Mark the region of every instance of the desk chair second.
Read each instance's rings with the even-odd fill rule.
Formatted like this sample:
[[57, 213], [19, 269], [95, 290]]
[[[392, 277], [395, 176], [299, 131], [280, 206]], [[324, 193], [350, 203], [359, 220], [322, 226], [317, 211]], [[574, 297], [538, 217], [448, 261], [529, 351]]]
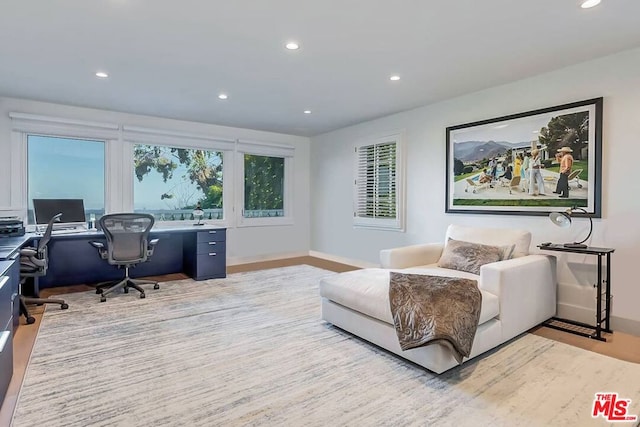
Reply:
[[20, 254], [20, 314], [25, 316], [27, 324], [33, 324], [36, 319], [28, 311], [27, 304], [35, 304], [39, 305], [46, 304], [59, 304], [62, 309], [67, 309], [68, 305], [64, 300], [47, 298], [30, 297], [22, 295], [22, 289], [28, 279], [33, 278], [35, 279], [46, 274], [48, 266], [48, 243], [50, 240], [54, 223], [60, 221], [61, 213], [60, 213], [51, 218], [43, 235], [39, 240], [37, 247], [25, 247], [21, 249]]
[[104, 233], [106, 240], [106, 247], [103, 242], [95, 241], [88, 242], [93, 246], [98, 249], [99, 255], [109, 263], [125, 269], [125, 277], [121, 280], [99, 283], [96, 287], [96, 293], [101, 295], [100, 302], [105, 302], [107, 295], [121, 289], [127, 294], [130, 287], [141, 293], [139, 298], [145, 298], [145, 290], [139, 285], [146, 284], [154, 284], [154, 289], [160, 289], [157, 281], [133, 279], [129, 277], [129, 269], [139, 263], [144, 262], [153, 254], [154, 248], [159, 239], [149, 240], [149, 233], [155, 221], [152, 215], [140, 213], [117, 213], [102, 216], [99, 221], [100, 227]]

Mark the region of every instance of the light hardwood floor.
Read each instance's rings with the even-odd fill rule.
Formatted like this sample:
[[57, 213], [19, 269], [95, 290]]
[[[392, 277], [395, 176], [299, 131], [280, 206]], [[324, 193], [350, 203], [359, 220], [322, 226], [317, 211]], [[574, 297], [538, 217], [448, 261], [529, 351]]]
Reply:
[[[12, 380], [0, 411], [0, 426], [9, 426], [34, 343], [35, 342], [44, 311], [44, 307], [29, 307], [37, 322], [31, 325], [26, 325], [24, 319], [20, 319], [20, 325], [14, 338], [14, 371]], [[530, 331], [531, 333], [608, 356], [640, 364], [640, 337], [617, 332], [604, 334], [608, 342], [601, 342], [545, 327], [536, 327]], [[299, 257], [282, 260], [261, 262], [227, 267], [228, 274], [294, 265], [306, 264], [337, 272], [356, 270], [356, 267], [311, 257]], [[45, 298], [53, 295], [90, 290], [94, 288], [84, 285], [61, 287], [43, 291], [41, 295]], [[162, 282], [183, 279], [188, 277], [182, 274], [172, 274], [151, 278]]]

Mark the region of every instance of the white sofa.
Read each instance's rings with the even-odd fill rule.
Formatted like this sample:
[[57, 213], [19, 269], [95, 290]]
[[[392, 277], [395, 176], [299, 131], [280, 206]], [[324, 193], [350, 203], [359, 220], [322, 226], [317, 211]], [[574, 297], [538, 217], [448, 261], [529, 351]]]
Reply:
[[554, 316], [556, 309], [556, 266], [554, 257], [528, 253], [532, 234], [522, 230], [490, 228], [475, 228], [450, 225], [446, 231], [445, 243], [450, 239], [489, 245], [515, 245], [512, 259], [486, 264], [480, 267], [480, 275], [438, 267], [437, 263], [446, 243], [424, 244], [380, 251], [381, 268], [370, 268], [342, 273], [320, 280], [322, 319], [338, 327], [437, 373], [442, 373], [458, 364], [448, 348], [440, 344], [433, 344], [404, 351], [400, 347], [394, 327], [389, 301], [389, 271], [397, 271], [406, 273], [477, 279], [482, 296], [482, 302], [479, 323], [468, 360], [501, 344]]

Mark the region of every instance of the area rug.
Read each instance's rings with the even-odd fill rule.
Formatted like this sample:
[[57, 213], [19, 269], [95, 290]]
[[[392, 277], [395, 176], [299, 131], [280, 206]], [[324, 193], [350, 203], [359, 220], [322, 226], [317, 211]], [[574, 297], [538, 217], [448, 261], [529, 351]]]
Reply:
[[297, 426], [567, 426], [608, 425], [604, 418], [591, 416], [596, 392], [616, 392], [620, 398], [630, 399], [630, 414], [640, 413], [640, 365], [624, 362], [527, 333], [483, 356], [438, 376], [321, 321], [318, 280], [335, 273], [305, 265], [229, 275], [226, 279], [196, 282], [189, 280], [162, 283], [159, 291], [148, 290], [146, 299], [139, 299], [135, 292], [113, 296], [101, 304], [93, 291], [66, 295], [70, 310], [47, 309], [32, 355], [13, 420], [13, 426], [225, 426], [248, 425]]

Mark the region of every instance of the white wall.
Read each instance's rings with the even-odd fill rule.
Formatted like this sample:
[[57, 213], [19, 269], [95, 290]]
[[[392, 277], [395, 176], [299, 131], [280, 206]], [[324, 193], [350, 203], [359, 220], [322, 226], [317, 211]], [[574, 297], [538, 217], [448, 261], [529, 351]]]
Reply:
[[[571, 241], [586, 234], [587, 221], [577, 221], [569, 230], [557, 228], [545, 217], [483, 215], [473, 214], [445, 214], [445, 127], [604, 96], [603, 133], [603, 217], [594, 221], [594, 231], [590, 245], [616, 248], [612, 260], [612, 282], [614, 327], [640, 334], [640, 289], [637, 272], [640, 259], [640, 179], [638, 175], [640, 166], [640, 48], [513, 83], [460, 97], [343, 129], [312, 138], [311, 156], [312, 221], [311, 244], [312, 250], [352, 259], [377, 262], [379, 249], [423, 242], [442, 241], [448, 224], [523, 228], [531, 230], [533, 235], [532, 248], [544, 241]], [[355, 229], [352, 225], [353, 145], [358, 139], [372, 137], [397, 129], [406, 130], [407, 212], [406, 233]], [[571, 255], [559, 257], [559, 314], [594, 324], [594, 311], [584, 308], [593, 306], [595, 276], [594, 257]]]
[[289, 255], [308, 254], [310, 240], [309, 233], [310, 227], [309, 172], [310, 142], [308, 138], [267, 132], [205, 124], [76, 107], [17, 99], [0, 97], [0, 215], [6, 215], [21, 207], [14, 201], [12, 207], [11, 186], [11, 159], [18, 147], [12, 146], [10, 112], [16, 112], [96, 122], [103, 122], [188, 133], [226, 139], [242, 139], [291, 145], [295, 147], [293, 191], [293, 205], [294, 225], [281, 226], [232, 228], [228, 230], [227, 259], [231, 264], [246, 261], [251, 261]]

